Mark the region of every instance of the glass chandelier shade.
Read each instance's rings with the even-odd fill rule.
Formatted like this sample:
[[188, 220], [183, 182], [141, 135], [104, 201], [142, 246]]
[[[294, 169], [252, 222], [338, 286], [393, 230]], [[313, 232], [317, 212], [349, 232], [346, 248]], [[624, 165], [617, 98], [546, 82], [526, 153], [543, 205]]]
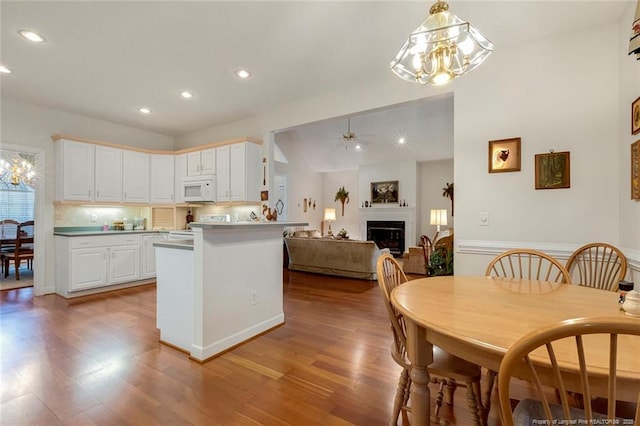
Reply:
[[412, 33], [396, 55], [390, 64], [392, 71], [400, 77], [410, 82], [417, 82], [424, 85], [429, 84], [442, 85], [474, 69], [484, 61], [493, 50], [493, 44], [468, 22], [461, 19], [448, 11], [449, 7], [447, 3], [439, 0], [431, 7], [429, 15], [416, 30]]
[[21, 184], [31, 186], [33, 185], [36, 174], [31, 163], [25, 159], [16, 157], [14, 157], [10, 162], [4, 159], [0, 159], [0, 182], [17, 186]]

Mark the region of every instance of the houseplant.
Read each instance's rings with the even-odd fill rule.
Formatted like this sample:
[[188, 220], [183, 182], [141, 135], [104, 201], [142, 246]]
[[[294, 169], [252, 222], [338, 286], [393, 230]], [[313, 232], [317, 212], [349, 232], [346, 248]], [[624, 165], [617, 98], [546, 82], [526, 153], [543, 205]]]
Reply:
[[341, 203], [341, 216], [344, 216], [344, 209], [345, 201], [348, 205], [349, 201], [349, 192], [345, 190], [344, 186], [341, 186], [335, 196], [334, 201], [340, 201]]
[[439, 247], [432, 252], [429, 258], [429, 262], [426, 266], [427, 268], [428, 276], [440, 276], [453, 275], [453, 250], [448, 250], [443, 247]]

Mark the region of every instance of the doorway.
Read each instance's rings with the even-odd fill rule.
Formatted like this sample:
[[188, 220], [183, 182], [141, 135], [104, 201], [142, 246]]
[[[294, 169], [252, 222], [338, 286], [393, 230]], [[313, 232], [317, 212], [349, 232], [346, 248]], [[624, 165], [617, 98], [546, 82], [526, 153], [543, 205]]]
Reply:
[[[15, 186], [10, 180], [7, 184], [0, 183], [0, 219], [13, 219], [19, 222], [24, 222], [28, 220], [33, 220], [35, 225], [33, 229], [34, 237], [34, 260], [31, 264], [28, 274], [23, 274], [24, 266], [20, 269], [20, 280], [16, 281], [14, 276], [7, 278], [12, 278], [14, 287], [21, 287], [26, 286], [28, 278], [33, 288], [33, 295], [41, 295], [47, 292], [44, 288], [45, 252], [45, 228], [44, 224], [45, 176], [45, 153], [43, 149], [21, 145], [0, 144], [0, 158], [12, 164], [14, 159], [24, 160], [29, 162], [35, 174], [31, 182], [19, 182]], [[3, 290], [5, 282], [3, 274]], [[53, 292], [53, 286], [48, 292]]]

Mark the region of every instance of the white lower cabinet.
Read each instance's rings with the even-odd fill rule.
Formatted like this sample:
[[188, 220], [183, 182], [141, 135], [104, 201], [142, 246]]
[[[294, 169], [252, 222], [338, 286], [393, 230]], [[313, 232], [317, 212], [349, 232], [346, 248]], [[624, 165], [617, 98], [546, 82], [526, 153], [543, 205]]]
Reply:
[[156, 252], [153, 243], [159, 241], [166, 241], [168, 235], [164, 234], [155, 234], [153, 235], [146, 235], [142, 236], [142, 244], [141, 248], [142, 256], [141, 278], [152, 278], [156, 276]]
[[56, 253], [58, 266], [56, 270], [56, 292], [65, 297], [73, 297], [75, 292], [86, 290], [94, 290], [118, 284], [124, 284], [155, 277], [155, 255], [151, 260], [142, 242], [148, 235], [152, 238], [166, 238], [157, 234], [141, 234], [135, 233], [118, 235], [110, 234], [90, 236], [56, 236]]
[[72, 271], [69, 286], [71, 291], [104, 286], [108, 283], [107, 278], [108, 248], [98, 247], [97, 248], [71, 249], [70, 256], [71, 263], [70, 267]]
[[111, 247], [109, 249], [110, 253], [109, 266], [109, 283], [112, 284], [133, 281], [140, 279], [140, 244], [130, 245]]

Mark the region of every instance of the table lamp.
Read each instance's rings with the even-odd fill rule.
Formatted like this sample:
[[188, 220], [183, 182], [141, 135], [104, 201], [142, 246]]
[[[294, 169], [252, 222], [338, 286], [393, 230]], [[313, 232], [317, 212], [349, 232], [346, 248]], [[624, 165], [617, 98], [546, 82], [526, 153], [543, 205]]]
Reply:
[[430, 209], [430, 225], [437, 225], [437, 231], [434, 237], [433, 242], [435, 242], [440, 231], [440, 225], [447, 225], [447, 209]]
[[328, 224], [328, 229], [327, 233], [328, 235], [332, 235], [331, 225], [331, 221], [335, 221], [336, 219], [336, 212], [335, 208], [325, 208], [324, 215], [324, 219]]

